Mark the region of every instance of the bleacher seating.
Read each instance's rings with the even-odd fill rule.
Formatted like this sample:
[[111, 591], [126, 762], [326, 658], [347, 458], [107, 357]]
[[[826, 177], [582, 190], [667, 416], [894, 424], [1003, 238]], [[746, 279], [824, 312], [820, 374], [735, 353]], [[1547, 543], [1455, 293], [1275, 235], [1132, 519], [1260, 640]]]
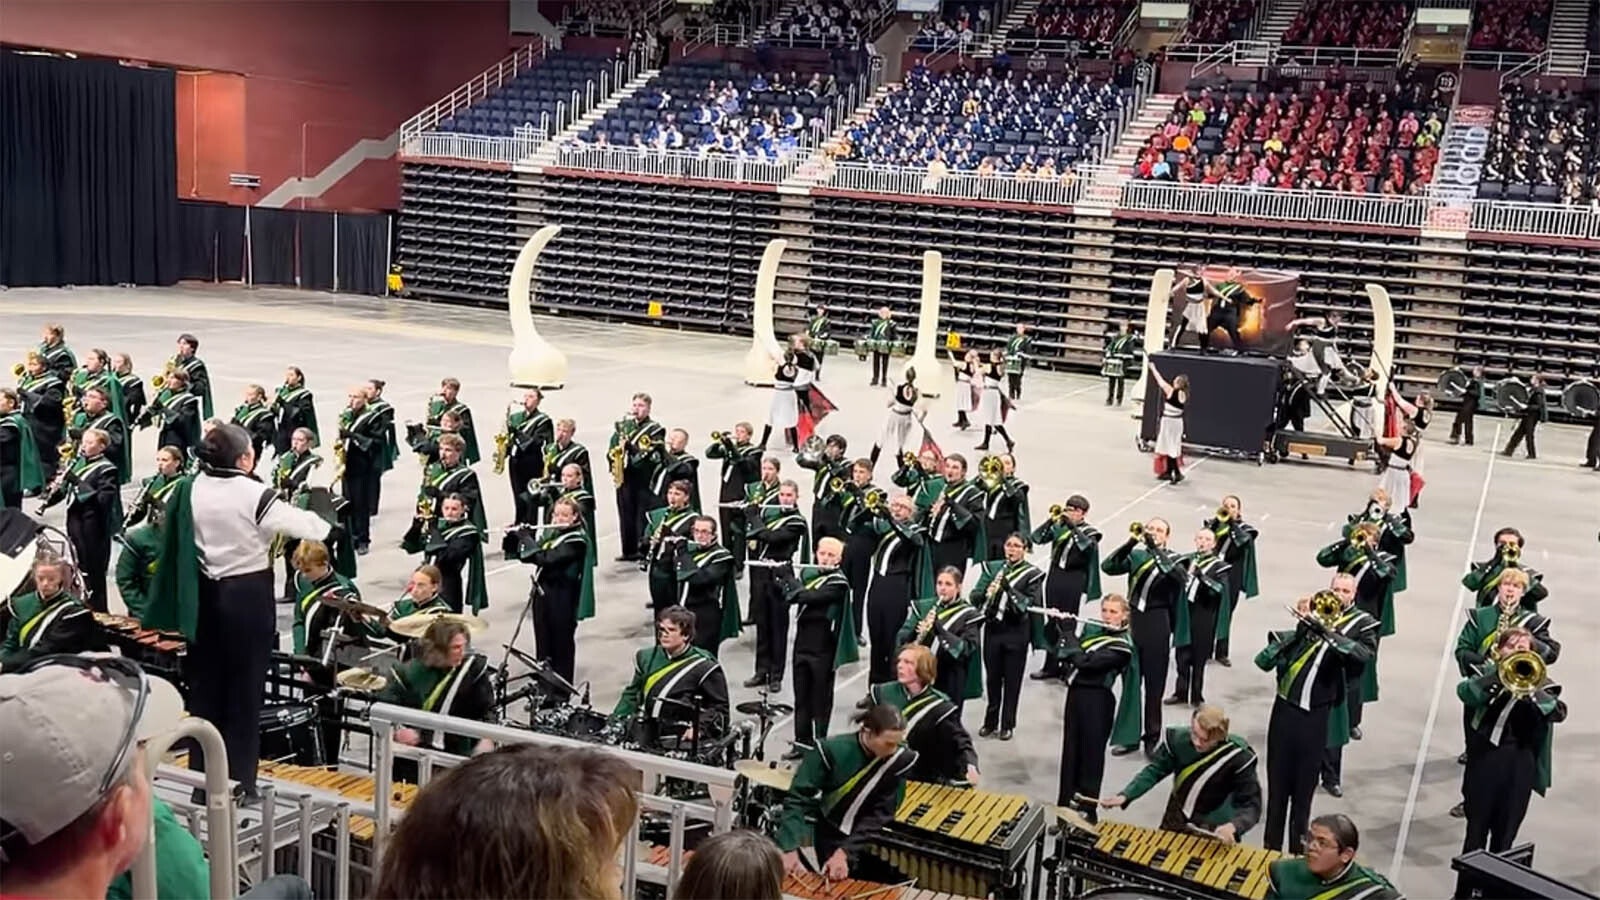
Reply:
[[1377, 49], [1397, 49], [1405, 36], [1412, 11], [1409, 3], [1402, 0], [1309, 0], [1300, 10], [1282, 35], [1282, 44], [1286, 46], [1327, 47]]
[[1474, 18], [1468, 46], [1469, 50], [1537, 54], [1544, 50], [1548, 34], [1553, 0], [1479, 0], [1473, 6]]
[[779, 46], [817, 48], [855, 47], [876, 37], [876, 27], [886, 14], [894, 9], [894, 3], [881, 0], [800, 0], [783, 9], [769, 21], [764, 31], [765, 40]]
[[552, 132], [560, 126], [558, 112], [571, 117], [574, 91], [582, 95], [588, 83], [614, 63], [610, 58], [559, 54], [547, 58], [495, 92], [466, 110], [442, 121], [439, 127], [443, 131], [489, 135], [509, 135], [519, 126], [539, 127], [547, 123]]
[[1525, 91], [1519, 82], [1509, 82], [1502, 94], [1479, 188], [1480, 198], [1585, 205], [1600, 199], [1600, 91], [1579, 85], [1575, 91], [1564, 78], [1555, 89]]
[[1600, 288], [1600, 251], [1593, 247], [1553, 247], [1479, 239], [1468, 242], [1465, 262], [1467, 278], [1455, 323], [1455, 360], [1462, 365], [1483, 365], [1491, 371], [1527, 375], [1539, 371], [1559, 382], [1577, 378], [1593, 378], [1600, 369], [1600, 308], [1592, 300]]
[[1077, 42], [1081, 53], [1095, 57], [1106, 57], [1118, 29], [1136, 5], [1132, 0], [1043, 0], [1019, 27], [1008, 32], [1008, 40], [1019, 49], [1028, 50], [1030, 39], [1067, 40]]
[[945, 3], [938, 15], [931, 15], [924, 22], [912, 45], [913, 49], [923, 51], [951, 51], [959, 48], [963, 53], [970, 53], [982, 37], [988, 34], [994, 25], [992, 4], [981, 2]]
[[1039, 172], [1047, 166], [1057, 174], [1079, 163], [1094, 162], [1103, 137], [1110, 138], [1122, 106], [1130, 101], [1125, 92], [1108, 82], [1075, 75], [1036, 75], [1014, 72], [1001, 76], [958, 71], [937, 75], [920, 66], [910, 72], [904, 84], [892, 88], [872, 109], [847, 128], [839, 156], [845, 159], [919, 168], [937, 162], [952, 170]]
[[394, 261], [403, 267], [407, 289], [416, 294], [458, 301], [503, 300], [514, 257], [518, 249], [515, 188], [512, 173], [460, 166], [410, 163], [403, 166], [403, 201]]
[[1197, 0], [1189, 5], [1189, 16], [1186, 28], [1186, 41], [1209, 44], [1222, 43], [1243, 39], [1258, 6], [1257, 0]]
[[826, 114], [838, 89], [834, 77], [820, 73], [752, 74], [743, 71], [737, 63], [690, 61], [672, 64], [586, 130], [581, 140], [594, 145], [635, 146], [747, 156], [778, 160], [792, 155], [823, 131]]
[[646, 21], [646, 17], [656, 5], [645, 0], [577, 0], [568, 9], [561, 26], [567, 33], [611, 37], [626, 37], [655, 23]]
[[716, 25], [751, 25], [754, 13], [752, 0], [715, 0], [711, 4], [684, 7], [684, 27], [689, 30]]
[[1348, 82], [1338, 90], [1323, 86], [1303, 94], [1293, 90], [1273, 90], [1262, 84], [1221, 83], [1213, 87], [1192, 84], [1176, 101], [1169, 119], [1150, 139], [1137, 164], [1136, 177], [1171, 181], [1353, 191], [1358, 193], [1419, 194], [1431, 180], [1448, 109], [1439, 101], [1423, 97], [1420, 90], [1394, 96]]

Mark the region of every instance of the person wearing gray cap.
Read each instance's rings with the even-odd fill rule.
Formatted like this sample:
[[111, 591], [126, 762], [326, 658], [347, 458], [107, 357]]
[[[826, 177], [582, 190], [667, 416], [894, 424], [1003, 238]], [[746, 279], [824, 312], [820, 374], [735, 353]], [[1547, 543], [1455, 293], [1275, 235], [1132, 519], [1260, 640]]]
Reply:
[[[252, 474], [256, 462], [248, 432], [235, 424], [219, 424], [207, 433], [198, 449], [199, 473], [178, 482], [167, 497], [156, 576], [142, 622], [145, 627], [184, 633], [189, 645], [185, 665], [191, 713], [215, 724], [227, 747], [229, 772], [245, 798], [254, 798], [260, 744], [259, 721], [267, 672], [276, 639], [275, 593], [268, 549], [278, 533], [302, 540], [326, 540], [332, 529], [329, 519], [282, 501], [273, 489]], [[190, 767], [203, 772], [206, 762], [201, 752], [190, 751]]]

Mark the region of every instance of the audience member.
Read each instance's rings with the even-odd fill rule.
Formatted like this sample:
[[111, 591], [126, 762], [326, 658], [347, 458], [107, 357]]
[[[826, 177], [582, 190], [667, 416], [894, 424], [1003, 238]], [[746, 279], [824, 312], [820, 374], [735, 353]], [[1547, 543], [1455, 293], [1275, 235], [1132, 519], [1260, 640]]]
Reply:
[[781, 900], [784, 874], [782, 857], [774, 841], [756, 831], [739, 829], [713, 836], [700, 843], [689, 858], [676, 887], [673, 900], [723, 900], [728, 897], [743, 900]]
[[1552, 0], [1479, 0], [1474, 6], [1474, 22], [1468, 45], [1470, 50], [1536, 54], [1544, 51], [1549, 30]]
[[1243, 38], [1257, 7], [1257, 0], [1197, 0], [1189, 5], [1189, 16], [1186, 28], [1186, 39], [1191, 42], [1210, 44], [1217, 43], [1226, 43]]
[[912, 45], [913, 49], [924, 51], [958, 51], [965, 55], [975, 49], [977, 41], [989, 32], [992, 26], [992, 13], [989, 5], [981, 3], [961, 3], [953, 6], [947, 5], [936, 15], [928, 16]]
[[1403, 0], [1308, 0], [1282, 34], [1282, 45], [1289, 47], [1335, 47], [1373, 49], [1397, 49], [1406, 33], [1411, 17], [1411, 6]]
[[617, 862], [618, 851], [638, 814], [639, 773], [616, 758], [594, 750], [564, 750], [519, 743], [477, 756], [431, 781], [415, 798], [387, 845], [374, 896], [380, 900], [452, 900], [473, 897], [621, 898], [621, 872]]
[[877, 35], [869, 32], [880, 19], [895, 9], [893, 0], [803, 0], [786, 8], [768, 22], [764, 40], [784, 46], [826, 48], [856, 45]]
[[1546, 90], [1536, 78], [1531, 90], [1525, 90], [1520, 80], [1509, 80], [1503, 87], [1484, 163], [1484, 182], [1526, 186], [1528, 196], [1520, 199], [1554, 200], [1573, 205], [1589, 203], [1600, 197], [1600, 155], [1596, 149], [1596, 122], [1600, 117], [1600, 92], [1580, 85], [1576, 91], [1564, 77], [1555, 90]]
[[1020, 49], [1029, 49], [1034, 40], [1069, 41], [1076, 45], [1068, 48], [1072, 55], [1090, 58], [1103, 58], [1108, 56], [1115, 35], [1135, 6], [1133, 0], [1043, 0], [1024, 20], [1021, 26], [1013, 29], [1007, 35], [1008, 43]]

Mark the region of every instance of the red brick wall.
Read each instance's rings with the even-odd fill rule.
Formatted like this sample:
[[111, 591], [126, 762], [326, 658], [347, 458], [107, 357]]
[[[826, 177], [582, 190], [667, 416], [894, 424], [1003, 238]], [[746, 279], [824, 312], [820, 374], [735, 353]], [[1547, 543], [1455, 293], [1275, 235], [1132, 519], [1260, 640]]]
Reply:
[[[73, 0], [5, 0], [2, 18], [6, 43], [153, 62], [195, 74], [178, 77], [179, 196], [253, 203], [291, 176], [317, 173], [358, 139], [385, 137], [410, 116], [505, 55], [512, 44], [505, 0]], [[366, 163], [308, 206], [375, 209], [396, 207], [399, 200], [398, 164], [390, 161]], [[261, 176], [260, 192], [227, 187], [229, 172], [247, 172]]]

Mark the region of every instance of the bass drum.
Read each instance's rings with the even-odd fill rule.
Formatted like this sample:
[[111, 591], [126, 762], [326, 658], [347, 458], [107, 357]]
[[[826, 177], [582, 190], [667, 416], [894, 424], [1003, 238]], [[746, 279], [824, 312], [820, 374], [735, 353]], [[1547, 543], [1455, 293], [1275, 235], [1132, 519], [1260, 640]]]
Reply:
[[1436, 383], [1436, 392], [1445, 399], [1458, 401], [1463, 398], [1471, 381], [1471, 377], [1464, 369], [1455, 368], [1443, 372]]
[[1514, 377], [1502, 380], [1493, 387], [1492, 396], [1499, 412], [1506, 415], [1517, 415], [1527, 407], [1531, 396], [1529, 385]]
[[1562, 393], [1561, 403], [1565, 411], [1574, 418], [1587, 419], [1600, 414], [1600, 390], [1595, 383], [1587, 381], [1578, 381], [1567, 386]]

